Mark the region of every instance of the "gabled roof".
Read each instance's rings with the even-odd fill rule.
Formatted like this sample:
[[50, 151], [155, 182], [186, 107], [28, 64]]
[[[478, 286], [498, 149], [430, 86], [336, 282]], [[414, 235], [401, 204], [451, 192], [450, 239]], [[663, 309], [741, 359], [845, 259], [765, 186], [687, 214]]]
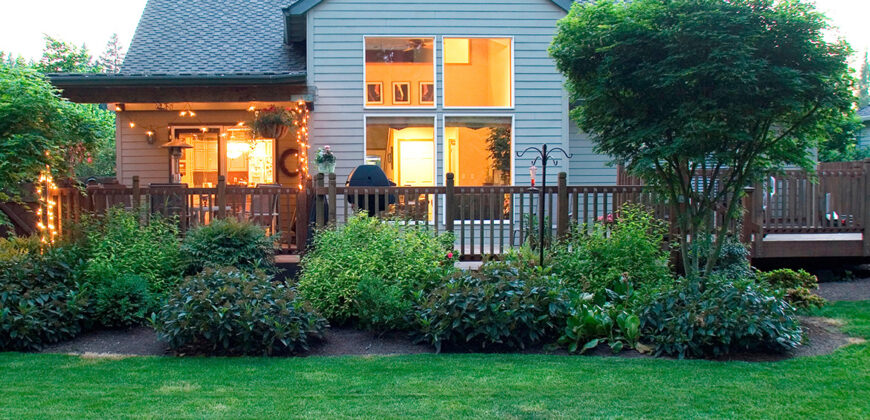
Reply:
[[294, 1], [286, 0], [148, 0], [122, 67], [121, 74], [218, 76], [223, 75], [289, 74], [304, 75], [306, 70], [305, 53], [301, 47], [286, 45], [284, 41], [284, 21], [281, 10]]
[[[292, 0], [290, 5], [285, 8], [285, 13], [291, 15], [301, 15], [307, 13], [307, 11], [314, 7], [324, 0]], [[550, 0], [565, 11], [569, 11], [574, 0]]]

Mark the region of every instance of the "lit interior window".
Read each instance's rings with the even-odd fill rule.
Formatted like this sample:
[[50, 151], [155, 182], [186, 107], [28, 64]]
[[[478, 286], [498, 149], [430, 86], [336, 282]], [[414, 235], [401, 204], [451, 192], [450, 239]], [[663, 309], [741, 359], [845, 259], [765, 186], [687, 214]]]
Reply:
[[511, 38], [448, 38], [444, 37], [444, 101], [446, 106], [453, 107], [512, 107], [512, 55]]
[[[274, 139], [254, 139], [250, 129], [242, 128], [230, 128], [223, 131], [217, 128], [210, 128], [205, 131], [198, 129], [175, 129], [176, 137], [184, 141], [193, 148], [185, 149], [179, 163], [179, 171], [181, 182], [193, 187], [212, 188], [216, 186], [220, 166], [225, 167], [227, 185], [248, 186], [274, 183]], [[224, 141], [225, 156], [219, 156], [220, 144]]]
[[406, 107], [435, 106], [434, 62], [434, 38], [424, 38], [367, 37], [365, 41], [365, 102], [367, 106]]
[[390, 118], [368, 118], [366, 125], [366, 163], [380, 166], [384, 171], [389, 179], [400, 186], [435, 186], [435, 147], [434, 124], [433, 119], [421, 117], [395, 118]]
[[445, 171], [454, 173], [455, 185], [467, 186], [511, 185], [511, 159], [512, 141], [511, 122], [510, 118], [482, 117], [448, 117], [445, 121]]

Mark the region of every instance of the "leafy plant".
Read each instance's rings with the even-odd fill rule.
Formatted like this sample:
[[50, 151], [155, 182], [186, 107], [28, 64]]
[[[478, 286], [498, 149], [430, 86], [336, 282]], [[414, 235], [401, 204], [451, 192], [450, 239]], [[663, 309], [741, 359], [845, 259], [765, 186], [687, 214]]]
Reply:
[[561, 288], [539, 284], [534, 285], [522, 278], [516, 268], [488, 267], [476, 273], [465, 272], [456, 275], [430, 292], [416, 308], [415, 316], [418, 340], [432, 344], [439, 352], [444, 347], [467, 350], [482, 350], [494, 348], [522, 349], [535, 344], [545, 343], [556, 334], [566, 312], [566, 302]]
[[171, 348], [178, 352], [218, 355], [267, 355], [299, 353], [308, 350], [313, 342], [322, 338], [327, 324], [310, 306], [299, 298], [293, 289], [279, 282], [271, 282], [265, 273], [228, 267], [217, 269], [207, 268], [196, 275], [187, 278], [176, 291], [171, 294], [166, 304], [160, 312], [152, 315], [152, 322], [160, 338], [168, 342]]
[[760, 278], [762, 283], [784, 296], [787, 301], [795, 307], [804, 309], [813, 307], [820, 308], [826, 304], [826, 299], [812, 293], [813, 290], [818, 288], [818, 278], [815, 276], [803, 270], [780, 269], [761, 273]]
[[640, 337], [640, 320], [638, 316], [625, 310], [624, 303], [632, 298], [634, 291], [631, 285], [626, 279], [616, 284], [614, 290], [607, 289], [598, 294], [582, 293], [571, 300], [564, 330], [558, 340], [559, 344], [565, 346], [569, 352], [576, 352], [583, 353], [596, 347], [600, 344], [607, 343], [615, 353], [622, 351], [627, 344], [629, 348], [636, 348]]
[[611, 224], [596, 224], [590, 228], [582, 227], [575, 227], [569, 237], [556, 245], [552, 252], [552, 261], [553, 273], [564, 279], [568, 285], [592, 294], [602, 293], [606, 289], [612, 289], [625, 278], [636, 289], [645, 289], [653, 288], [670, 280], [669, 257], [667, 250], [663, 247], [665, 228], [663, 223], [642, 207], [637, 205], [625, 205], [620, 209], [618, 218]]
[[108, 328], [129, 327], [143, 324], [147, 321], [149, 316], [156, 307], [155, 299], [149, 290], [147, 280], [141, 276], [127, 273], [115, 276], [110, 280], [104, 283], [86, 283], [81, 291], [83, 295], [88, 297], [90, 303], [87, 316], [100, 325]]
[[120, 207], [109, 208], [104, 216], [86, 217], [83, 226], [79, 228], [86, 236], [86, 245], [89, 255], [87, 262], [85, 281], [90, 284], [92, 291], [102, 287], [111, 287], [114, 282], [126, 275], [138, 276], [144, 279], [150, 293], [161, 294], [169, 290], [180, 281], [183, 268], [179, 248], [179, 233], [176, 224], [155, 214], [147, 224], [140, 223], [138, 212], [125, 210]]
[[45, 345], [72, 338], [80, 332], [82, 317], [80, 297], [75, 288], [75, 280], [82, 262], [80, 250], [74, 245], [64, 244], [43, 248], [37, 238], [25, 239], [0, 240], [0, 350], [12, 350], [25, 351], [38, 350]]
[[644, 338], [653, 344], [656, 354], [667, 354], [682, 357], [697, 357], [720, 356], [735, 351], [756, 351], [761, 350], [781, 352], [795, 348], [801, 343], [803, 334], [793, 309], [788, 303], [771, 294], [750, 279], [729, 279], [721, 275], [716, 274], [700, 279], [681, 279], [669, 290], [659, 293], [641, 315], [641, 328]]
[[209, 224], [199, 226], [188, 232], [181, 245], [181, 256], [187, 267], [186, 272], [194, 274], [207, 267], [231, 266], [240, 269], [258, 269], [270, 272], [274, 271], [274, 241], [263, 228], [249, 221], [240, 221], [234, 218], [216, 220]]
[[489, 152], [489, 157], [495, 169], [499, 171], [502, 185], [509, 185], [511, 173], [511, 140], [512, 136], [510, 127], [495, 127], [490, 129], [490, 133], [487, 139], [487, 149]]
[[407, 324], [399, 321], [398, 312], [415, 302], [415, 292], [430, 290], [454, 272], [452, 253], [453, 237], [447, 234], [438, 235], [419, 227], [401, 226], [362, 214], [351, 217], [345, 225], [321, 231], [315, 236], [313, 246], [304, 256], [301, 263], [302, 270], [298, 284], [299, 292], [314, 305], [317, 310], [333, 323], [341, 324], [357, 321], [368, 329], [407, 328]]

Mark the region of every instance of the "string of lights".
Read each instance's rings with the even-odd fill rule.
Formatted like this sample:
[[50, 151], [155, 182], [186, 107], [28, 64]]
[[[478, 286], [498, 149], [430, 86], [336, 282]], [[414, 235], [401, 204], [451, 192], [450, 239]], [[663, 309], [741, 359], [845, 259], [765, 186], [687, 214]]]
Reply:
[[45, 170], [40, 175], [36, 188], [36, 192], [39, 202], [39, 206], [37, 210], [37, 228], [40, 234], [40, 239], [43, 244], [53, 244], [58, 234], [56, 225], [57, 203], [53, 198], [58, 188], [55, 183], [49, 166], [46, 166]]

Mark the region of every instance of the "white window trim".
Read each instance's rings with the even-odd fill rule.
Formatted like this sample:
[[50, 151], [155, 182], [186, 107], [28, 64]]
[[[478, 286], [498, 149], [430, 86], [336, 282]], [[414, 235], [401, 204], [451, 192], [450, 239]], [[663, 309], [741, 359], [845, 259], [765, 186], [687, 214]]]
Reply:
[[[442, 136], [442, 159], [443, 181], [442, 185], [446, 185], [446, 177], [447, 173], [446, 166], [448, 152], [446, 138], [446, 120], [449, 118], [460, 118], [464, 117], [483, 118], [499, 118], [503, 119], [510, 118], [511, 124], [511, 175], [510, 186], [516, 185], [516, 156], [515, 152], [516, 148], [515, 114], [483, 113], [444, 113], [441, 122], [445, 136]], [[492, 224], [501, 225], [511, 222], [504, 220], [475, 220], [465, 219], [466, 225], [487, 225]], [[446, 200], [441, 205], [441, 222], [446, 225]], [[454, 223], [458, 222], [462, 223], [462, 220], [456, 219]], [[463, 187], [455, 183], [454, 185], [458, 187]]]
[[[443, 105], [443, 109], [448, 110], [514, 110], [516, 107], [516, 97], [515, 46], [515, 36], [489, 35], [475, 35], [471, 36], [459, 35], [446, 35], [441, 37], [441, 44], [443, 48], [445, 38], [452, 38], [487, 39], [495, 39], [499, 38], [506, 39], [510, 39], [511, 47], [511, 61], [510, 65], [511, 79], [511, 105], [506, 107], [494, 106], [448, 106], [446, 103], [446, 89], [444, 89]], [[441, 73], [444, 86], [446, 86], [445, 70], [446, 66], [446, 54], [442, 54], [441, 67]]]
[[[438, 37], [434, 35], [363, 35], [362, 50], [362, 98], [364, 110], [390, 110], [394, 111], [403, 110], [434, 110], [438, 108], [439, 88], [437, 67], [438, 45]], [[420, 106], [386, 105], [367, 105], [367, 93], [366, 48], [366, 40], [369, 38], [431, 38], [433, 41], [433, 59], [432, 66], [433, 70], [434, 100], [432, 105]], [[389, 86], [383, 86], [383, 94], [385, 103], [387, 88], [392, 96], [392, 85]], [[414, 88], [413, 84], [410, 88], [412, 92]]]
[[[367, 150], [367, 130], [369, 118], [381, 119], [400, 118], [419, 118], [432, 119], [433, 133], [433, 154], [434, 158], [433, 167], [433, 179], [437, 187], [438, 155], [438, 145], [439, 137], [437, 116], [433, 113], [407, 114], [385, 114], [378, 113], [376, 114], [363, 114], [363, 137], [364, 141], [362, 151], [362, 155], [360, 159], [361, 164], [364, 164]], [[394, 160], [399, 158], [394, 156]]]

